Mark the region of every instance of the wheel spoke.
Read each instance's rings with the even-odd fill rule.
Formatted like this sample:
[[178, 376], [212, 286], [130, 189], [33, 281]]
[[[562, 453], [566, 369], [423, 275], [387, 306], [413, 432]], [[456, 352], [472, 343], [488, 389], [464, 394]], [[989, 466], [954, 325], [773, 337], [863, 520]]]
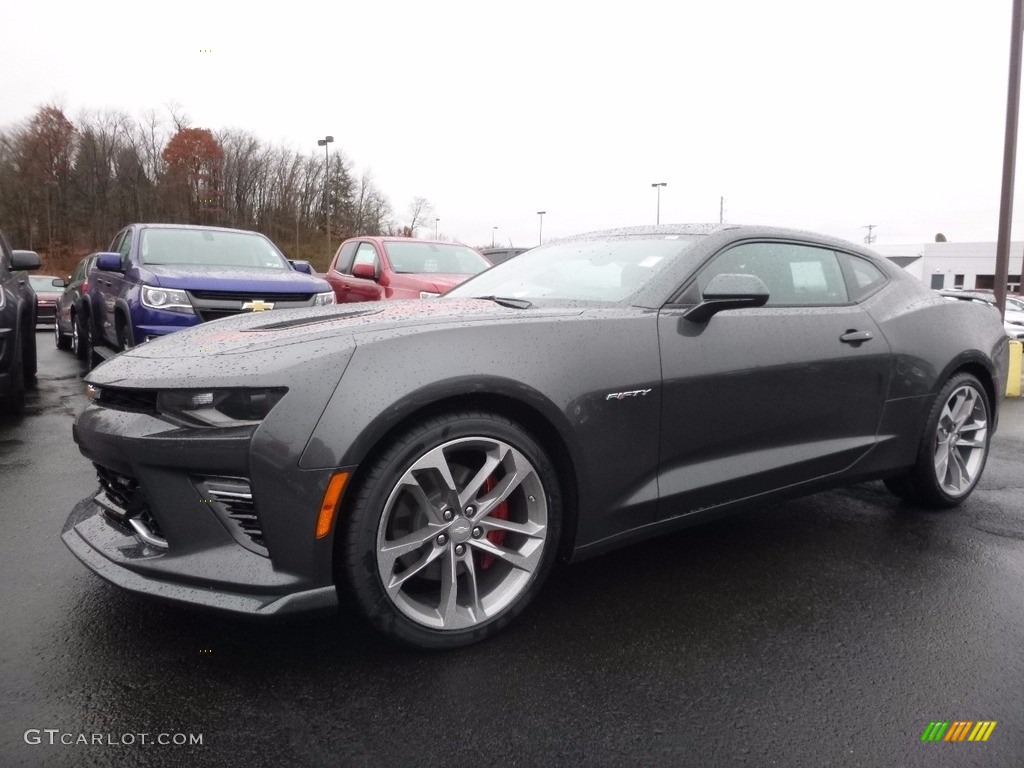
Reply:
[[486, 612], [482, 605], [474, 560], [471, 553], [462, 560], [464, 565], [467, 581], [467, 588], [470, 605], [469, 609], [472, 615], [474, 622], [482, 621], [486, 616]]
[[955, 427], [960, 428], [966, 422], [973, 412], [976, 401], [976, 394], [968, 390], [964, 395], [957, 407], [954, 416]]
[[495, 446], [494, 450], [488, 452], [483, 465], [473, 478], [468, 483], [459, 495], [459, 506], [464, 509], [467, 504], [476, 497], [480, 489], [491, 475], [504, 459], [509, 450], [507, 446]]
[[444, 553], [446, 547], [434, 547], [426, 553], [414, 564], [398, 575], [392, 574], [391, 578], [386, 588], [389, 594], [393, 598], [399, 592], [406, 581], [420, 573], [424, 569]]
[[957, 449], [951, 448], [950, 453], [952, 460], [951, 465], [956, 468], [957, 482], [958, 489], [961, 489], [970, 484], [972, 478], [962, 455]]
[[536, 566], [542, 551], [542, 547], [536, 547], [526, 555], [497, 545], [485, 538], [471, 540], [470, 544], [477, 549], [490, 554], [518, 569], [528, 572], [532, 572]]
[[974, 449], [985, 447], [985, 440], [972, 440], [966, 439], [962, 436], [956, 443], [956, 447], [966, 447]]
[[378, 551], [382, 564], [389, 572], [393, 572], [395, 561], [407, 554], [414, 551], [433, 539], [441, 531], [441, 526], [429, 526], [401, 537], [393, 541], [389, 541]]
[[449, 548], [445, 548], [446, 552], [442, 561], [441, 576], [440, 603], [438, 609], [444, 626], [450, 626], [456, 617], [458, 592], [457, 567], [458, 561]]
[[425, 491], [410, 470], [402, 479], [399, 485], [413, 496], [418, 506], [424, 513], [432, 523], [441, 524], [445, 522], [441, 516], [440, 511], [429, 499]]
[[479, 498], [479, 510], [482, 517], [490, 514], [501, 504], [508, 499], [512, 492], [526, 480], [528, 474], [517, 466], [515, 470], [504, 476], [491, 491]]
[[456, 484], [452, 476], [450, 467], [443, 450], [443, 446], [439, 446], [426, 454], [421, 458], [410, 468], [409, 473], [422, 470], [434, 470], [439, 473], [445, 485], [450, 492], [457, 492]]
[[935, 473], [940, 482], [944, 484], [947, 482], [947, 472], [950, 455], [948, 441], [940, 440], [935, 455]]
[[544, 538], [546, 526], [531, 522], [524, 523], [520, 523], [493, 517], [478, 521], [482, 527], [488, 530], [497, 530], [520, 534], [524, 535], [531, 538]]

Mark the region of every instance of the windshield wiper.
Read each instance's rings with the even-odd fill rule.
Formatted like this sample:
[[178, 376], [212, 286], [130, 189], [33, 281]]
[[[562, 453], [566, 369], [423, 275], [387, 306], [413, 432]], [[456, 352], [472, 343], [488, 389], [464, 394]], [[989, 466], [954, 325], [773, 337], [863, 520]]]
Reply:
[[501, 297], [493, 295], [472, 297], [476, 299], [492, 301], [502, 306], [518, 309], [528, 309], [532, 307], [532, 303], [528, 300], [508, 297]]

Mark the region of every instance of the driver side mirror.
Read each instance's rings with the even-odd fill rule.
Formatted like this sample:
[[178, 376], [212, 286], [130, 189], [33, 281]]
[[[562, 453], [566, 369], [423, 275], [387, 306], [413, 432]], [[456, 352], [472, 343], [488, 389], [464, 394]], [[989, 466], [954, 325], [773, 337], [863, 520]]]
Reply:
[[54, 278], [51, 282], [51, 286], [59, 288], [64, 288], [68, 286], [68, 281], [62, 278]]
[[41, 265], [40, 258], [36, 252], [27, 250], [12, 250], [12, 269], [15, 271], [26, 271], [39, 269]]
[[309, 262], [304, 260], [289, 260], [289, 262], [295, 271], [312, 276], [312, 268]]
[[712, 279], [704, 290], [701, 302], [686, 312], [683, 316], [686, 320], [699, 323], [705, 322], [718, 312], [729, 309], [764, 307], [769, 298], [769, 292], [764, 282], [758, 276], [745, 274], [719, 274]]
[[378, 279], [377, 269], [375, 264], [363, 262], [353, 264], [352, 272], [353, 276], [361, 278], [374, 280]]
[[98, 254], [95, 264], [95, 268], [102, 271], [119, 272], [124, 272], [121, 253], [105, 252]]

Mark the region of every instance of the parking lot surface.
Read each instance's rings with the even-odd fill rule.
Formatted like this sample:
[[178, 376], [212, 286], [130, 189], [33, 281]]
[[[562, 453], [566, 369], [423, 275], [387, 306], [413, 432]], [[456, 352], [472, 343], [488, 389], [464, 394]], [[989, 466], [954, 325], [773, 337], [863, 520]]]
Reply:
[[[347, 612], [264, 625], [176, 608], [111, 587], [83, 567], [61, 544], [60, 529], [74, 503], [95, 490], [94, 472], [71, 440], [71, 422], [85, 404], [80, 365], [39, 331], [39, 379], [24, 416], [0, 421], [0, 522], [4, 530], [0, 574], [0, 765], [482, 765], [1021, 766], [1024, 742], [1024, 401], [1007, 400], [982, 485], [959, 511], [937, 514], [904, 507], [877, 482], [762, 508], [557, 570], [526, 614], [486, 644], [448, 653], [423, 653], [392, 646]], [[997, 721], [987, 742], [921, 742], [930, 721]]]

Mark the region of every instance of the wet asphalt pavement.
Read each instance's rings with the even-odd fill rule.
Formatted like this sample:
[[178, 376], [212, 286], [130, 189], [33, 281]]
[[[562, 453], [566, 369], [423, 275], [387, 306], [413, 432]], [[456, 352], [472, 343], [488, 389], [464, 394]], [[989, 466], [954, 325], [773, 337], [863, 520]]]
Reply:
[[[0, 597], [0, 765], [372, 765], [1021, 766], [1024, 757], [1024, 401], [1007, 401], [982, 486], [959, 511], [929, 514], [902, 506], [877, 482], [775, 505], [556, 570], [532, 608], [501, 635], [484, 644], [446, 654], [421, 654], [384, 643], [352, 615], [334, 614], [266, 626], [197, 613], [122, 592], [88, 571], [61, 544], [60, 529], [74, 503], [95, 489], [93, 471], [71, 441], [71, 422], [85, 404], [79, 364], [39, 331], [39, 382], [23, 418], [0, 420]], [[921, 743], [920, 736], [931, 720], [998, 720], [987, 743]], [[170, 740], [201, 736], [202, 745], [155, 745], [160, 733]]]

